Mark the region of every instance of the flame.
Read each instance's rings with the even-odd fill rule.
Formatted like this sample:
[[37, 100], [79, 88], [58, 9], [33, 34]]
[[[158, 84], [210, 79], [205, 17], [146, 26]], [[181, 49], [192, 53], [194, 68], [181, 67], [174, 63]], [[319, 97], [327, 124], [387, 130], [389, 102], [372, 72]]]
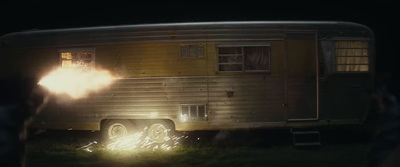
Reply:
[[109, 72], [105, 70], [94, 69], [72, 68], [64, 68], [60, 67], [53, 71], [48, 74], [40, 80], [38, 84], [43, 86], [47, 88], [51, 92], [58, 94], [66, 94], [75, 99], [80, 98], [87, 96], [89, 92], [97, 91], [110, 85], [116, 78]]

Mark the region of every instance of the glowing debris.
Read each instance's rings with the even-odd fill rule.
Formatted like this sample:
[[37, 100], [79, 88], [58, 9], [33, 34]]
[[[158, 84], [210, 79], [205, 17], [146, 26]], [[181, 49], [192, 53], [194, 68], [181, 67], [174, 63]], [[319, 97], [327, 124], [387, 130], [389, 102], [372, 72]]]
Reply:
[[[109, 143], [105, 145], [105, 149], [107, 150], [116, 151], [124, 151], [147, 150], [155, 151], [159, 150], [164, 151], [169, 151], [175, 148], [180, 145], [180, 140], [189, 138], [186, 135], [178, 136], [165, 137], [163, 143], [155, 143], [157, 142], [151, 140], [147, 135], [147, 126], [143, 131], [134, 133], [133, 134], [118, 138], [118, 139], [110, 141]], [[77, 149], [78, 150], [83, 150], [88, 152], [92, 152], [95, 150], [97, 142], [93, 141], [88, 144]], [[169, 133], [170, 129], [168, 129]], [[99, 145], [97, 145], [98, 149]]]
[[[113, 141], [106, 146], [107, 149], [112, 150], [127, 150], [146, 149], [150, 149], [154, 151], [158, 150], [162, 150], [167, 151], [177, 147], [180, 143], [179, 141], [184, 138], [188, 138], [188, 136], [183, 136], [185, 135], [178, 137], [179, 136], [164, 137], [163, 141], [165, 142], [161, 143], [157, 142], [159, 141], [154, 141], [150, 139], [150, 137], [144, 135], [148, 134], [146, 133], [147, 127], [141, 132], [137, 132], [127, 136], [123, 137], [120, 138], [114, 141]], [[170, 129], [167, 129], [166, 132], [170, 132]]]
[[79, 150], [84, 150], [88, 152], [93, 152], [92, 148], [93, 150], [93, 148], [97, 143], [98, 142], [95, 141], [91, 142], [88, 144], [79, 148], [76, 149]]

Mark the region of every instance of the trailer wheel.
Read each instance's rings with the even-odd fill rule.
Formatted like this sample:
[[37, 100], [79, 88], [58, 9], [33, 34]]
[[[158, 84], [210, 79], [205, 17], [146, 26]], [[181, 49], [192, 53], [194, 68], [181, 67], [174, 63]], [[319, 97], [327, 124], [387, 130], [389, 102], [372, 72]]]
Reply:
[[171, 139], [173, 135], [175, 130], [172, 122], [162, 120], [158, 120], [156, 121], [151, 121], [148, 123], [147, 124], [147, 134], [150, 140], [158, 144], [168, 142], [166, 141], [171, 141]]
[[103, 139], [107, 141], [111, 140], [115, 140], [121, 137], [123, 137], [133, 133], [134, 129], [133, 125], [127, 120], [109, 120], [105, 122], [102, 127], [102, 133]]

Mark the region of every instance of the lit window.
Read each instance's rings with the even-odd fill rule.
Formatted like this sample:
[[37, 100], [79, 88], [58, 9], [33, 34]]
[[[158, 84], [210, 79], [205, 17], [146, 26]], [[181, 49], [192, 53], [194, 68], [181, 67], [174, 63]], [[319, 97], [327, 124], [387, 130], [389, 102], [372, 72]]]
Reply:
[[218, 71], [231, 72], [262, 72], [270, 70], [270, 55], [271, 51], [270, 46], [218, 46]]
[[62, 49], [64, 50], [60, 50], [60, 53], [61, 65], [63, 68], [74, 67], [89, 68], [94, 67], [95, 59], [95, 54], [93, 49]]
[[362, 41], [335, 41], [335, 63], [336, 71], [339, 72], [368, 72], [369, 70], [369, 64], [370, 60], [369, 59], [368, 42]]

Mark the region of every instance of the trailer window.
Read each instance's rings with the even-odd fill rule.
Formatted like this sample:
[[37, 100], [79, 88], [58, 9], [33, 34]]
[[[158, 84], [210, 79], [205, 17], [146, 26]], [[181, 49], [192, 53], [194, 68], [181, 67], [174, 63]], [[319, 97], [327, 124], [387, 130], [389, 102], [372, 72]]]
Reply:
[[94, 50], [92, 49], [62, 49], [64, 50], [60, 50], [60, 54], [61, 66], [64, 68], [74, 67], [78, 67], [89, 68], [94, 66], [95, 60], [94, 62], [95, 58]]
[[185, 119], [192, 120], [203, 120], [207, 117], [206, 112], [206, 106], [203, 104], [184, 104], [182, 105], [181, 106], [181, 116], [185, 118]]
[[337, 73], [338, 72], [365, 72], [369, 71], [369, 62], [370, 64], [368, 49], [368, 42], [362, 41], [335, 41], [335, 60], [334, 60]]
[[270, 70], [270, 46], [219, 46], [218, 49], [218, 70], [228, 72], [261, 72]]

